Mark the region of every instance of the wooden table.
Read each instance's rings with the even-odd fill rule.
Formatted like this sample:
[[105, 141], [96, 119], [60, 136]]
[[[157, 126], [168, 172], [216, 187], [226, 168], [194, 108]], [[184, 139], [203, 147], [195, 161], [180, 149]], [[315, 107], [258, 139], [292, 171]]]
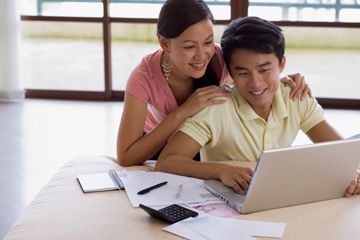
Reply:
[[[96, 156], [80, 156], [65, 164], [53, 177], [29, 205], [24, 213], [12, 227], [5, 237], [6, 240], [33, 240], [50, 239], [54, 240], [75, 239], [79, 240], [108, 239], [181, 239], [176, 236], [162, 230], [165, 224], [149, 216], [139, 208], [133, 208], [128, 200], [125, 191], [115, 191], [83, 194], [76, 180], [76, 174], [104, 172], [110, 169], [121, 169], [110, 157]], [[356, 240], [360, 239], [360, 196], [345, 198], [266, 211], [240, 216], [241, 219], [275, 221], [287, 223], [283, 239], [337, 239]], [[149, 166], [129, 167], [128, 170], [152, 170]]]

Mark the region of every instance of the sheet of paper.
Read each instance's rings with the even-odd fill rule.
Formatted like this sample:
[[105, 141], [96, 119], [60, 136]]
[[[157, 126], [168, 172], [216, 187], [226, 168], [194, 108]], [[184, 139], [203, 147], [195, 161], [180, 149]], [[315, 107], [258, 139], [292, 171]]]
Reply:
[[[231, 240], [256, 240], [251, 235], [238, 226], [230, 224], [229, 223], [226, 218], [218, 218], [211, 216], [205, 216], [203, 217], [190, 219], [186, 221], [180, 223], [196, 232], [200, 235], [210, 240], [224, 240], [222, 239]], [[222, 219], [222, 221], [218, 221], [218, 219]]]
[[218, 228], [221, 228], [221, 225], [215, 226], [210, 226], [213, 228], [208, 230], [210, 232], [206, 232], [204, 236], [202, 232], [201, 233], [194, 228], [189, 226], [191, 226], [193, 221], [200, 222], [204, 220], [207, 216], [202, 215], [196, 218], [189, 218], [171, 225], [162, 229], [169, 232], [187, 239], [196, 240], [203, 240], [207, 239], [216, 240], [230, 239], [230, 240], [234, 239], [239, 240], [256, 240], [249, 235], [239, 231], [235, 232], [234, 231], [225, 233], [224, 235], [223, 231], [217, 231]]
[[[208, 239], [200, 235], [196, 232], [194, 231], [190, 228], [182, 224], [182, 222], [178, 222], [164, 228], [162, 229], [164, 230], [171, 233], [184, 238], [192, 240], [208, 240]], [[184, 221], [186, 221], [185, 219]]]
[[[127, 171], [126, 177], [122, 177], [127, 195], [131, 203], [134, 207], [138, 207], [140, 203], [150, 206], [159, 205], [168, 205], [178, 203], [190, 203], [221, 202], [221, 200], [216, 197], [204, 188], [203, 181], [199, 179], [158, 172], [132, 171]], [[137, 195], [139, 191], [162, 182], [167, 181], [168, 183], [143, 195]], [[180, 184], [182, 185], [181, 190], [179, 195]]]
[[[209, 239], [220, 239], [221, 235], [223, 239], [238, 239], [231, 236], [243, 235], [245, 237], [247, 236], [281, 238], [283, 235], [286, 225], [285, 223], [246, 220], [225, 218], [216, 217], [208, 215], [200, 218], [194, 218], [180, 223], [190, 228], [195, 231], [201, 235], [206, 237]], [[229, 236], [228, 233], [232, 233]]]

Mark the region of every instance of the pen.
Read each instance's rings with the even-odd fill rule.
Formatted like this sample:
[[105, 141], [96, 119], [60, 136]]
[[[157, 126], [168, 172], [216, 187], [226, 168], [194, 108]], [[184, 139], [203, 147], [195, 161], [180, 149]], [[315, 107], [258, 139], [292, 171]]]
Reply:
[[176, 199], [178, 199], [180, 196], [183, 189], [183, 185], [181, 183], [178, 187], [178, 191], [176, 195]]
[[140, 195], [145, 194], [149, 192], [154, 189], [158, 188], [168, 183], [166, 182], [168, 181], [163, 181], [165, 182], [162, 182], [158, 184], [152, 186], [144, 189], [138, 192], [139, 193], [136, 193]]

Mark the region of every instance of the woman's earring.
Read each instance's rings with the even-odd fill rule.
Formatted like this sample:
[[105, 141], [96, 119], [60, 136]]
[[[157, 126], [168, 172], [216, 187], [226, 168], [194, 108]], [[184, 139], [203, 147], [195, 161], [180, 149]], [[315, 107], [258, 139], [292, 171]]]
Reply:
[[165, 57], [162, 63], [162, 65], [161, 63], [163, 73], [167, 81], [169, 81], [169, 78], [171, 74], [172, 69], [171, 67], [171, 63], [169, 57]]

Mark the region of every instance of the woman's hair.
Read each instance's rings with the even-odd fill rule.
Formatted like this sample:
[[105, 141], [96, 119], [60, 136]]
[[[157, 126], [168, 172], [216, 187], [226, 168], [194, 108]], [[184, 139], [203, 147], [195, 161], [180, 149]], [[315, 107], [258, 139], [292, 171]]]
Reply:
[[[209, 8], [206, 3], [202, 0], [167, 0], [163, 5], [160, 12], [157, 24], [157, 34], [169, 39], [178, 37], [180, 35], [189, 27], [193, 25], [206, 19], [210, 19], [214, 24], [214, 18]], [[204, 75], [200, 78], [194, 81], [194, 89], [201, 87], [213, 85], [219, 85], [219, 77], [212, 68], [210, 62], [208, 66]]]
[[159, 16], [157, 24], [157, 33], [161, 35], [166, 38], [175, 38], [177, 37], [190, 26], [195, 24], [206, 19], [210, 19], [213, 23], [214, 21], [213, 16], [209, 8], [204, 1], [200, 0], [167, 0], [162, 7]]

